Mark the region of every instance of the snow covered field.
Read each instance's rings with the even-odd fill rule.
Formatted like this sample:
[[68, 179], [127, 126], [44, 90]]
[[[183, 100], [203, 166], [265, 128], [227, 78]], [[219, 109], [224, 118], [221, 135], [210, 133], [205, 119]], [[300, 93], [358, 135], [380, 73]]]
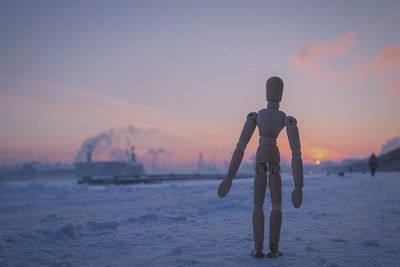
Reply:
[[[334, 176], [306, 177], [302, 209], [296, 210], [290, 204], [291, 177], [284, 177], [283, 218], [281, 245], [284, 257], [272, 259], [256, 259], [249, 256], [252, 246], [251, 214], [252, 210], [252, 179], [236, 180], [227, 198], [221, 200], [215, 195], [219, 181], [183, 182], [152, 185], [116, 186], [95, 187], [78, 185], [74, 181], [0, 182], [0, 266], [242, 266], [400, 266], [400, 173], [380, 173], [374, 178], [361, 174], [353, 174], [342, 177]], [[265, 208], [269, 214], [270, 204], [268, 195]]]

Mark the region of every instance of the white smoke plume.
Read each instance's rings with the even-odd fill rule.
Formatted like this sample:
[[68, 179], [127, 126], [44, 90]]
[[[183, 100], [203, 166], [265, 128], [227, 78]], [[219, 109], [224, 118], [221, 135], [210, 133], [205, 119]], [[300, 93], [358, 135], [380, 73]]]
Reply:
[[164, 158], [168, 158], [174, 153], [170, 152], [168, 152], [163, 148], [161, 148], [155, 149], [152, 148], [148, 150], [145, 156], [145, 161], [149, 163], [150, 166], [149, 166], [153, 172], [162, 171], [162, 169], [160, 169], [158, 165], [159, 161], [163, 159]]
[[396, 137], [395, 137], [391, 139], [390, 139], [382, 146], [380, 154], [384, 154], [390, 151], [400, 147], [400, 136]]
[[[127, 126], [126, 128], [120, 129], [114, 129], [106, 130], [92, 137], [86, 139], [82, 144], [80, 149], [75, 156], [75, 162], [81, 162], [85, 161], [90, 148], [92, 152], [92, 159], [95, 161], [106, 161], [110, 160], [123, 161], [129, 160], [131, 146], [135, 146], [135, 153], [140, 156], [142, 160], [147, 157], [146, 153], [150, 155], [150, 161], [158, 161], [161, 154], [168, 154], [165, 149], [155, 148], [151, 148], [159, 145], [154, 143], [154, 140], [163, 140], [171, 137], [157, 130], [143, 129], [132, 126]], [[151, 153], [146, 152], [146, 150], [151, 151]]]

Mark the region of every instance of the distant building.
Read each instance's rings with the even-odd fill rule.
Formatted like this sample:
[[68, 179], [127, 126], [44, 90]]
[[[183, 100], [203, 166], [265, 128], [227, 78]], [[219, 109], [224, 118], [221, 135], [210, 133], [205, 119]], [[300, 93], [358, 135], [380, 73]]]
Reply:
[[136, 162], [136, 157], [133, 146], [131, 147], [130, 156], [130, 161], [93, 161], [92, 156], [92, 150], [91, 146], [88, 146], [87, 161], [85, 162], [79, 162], [75, 164], [76, 176], [81, 177], [98, 177], [103, 176], [116, 177], [121, 176], [138, 177], [146, 175], [143, 170], [143, 164]]

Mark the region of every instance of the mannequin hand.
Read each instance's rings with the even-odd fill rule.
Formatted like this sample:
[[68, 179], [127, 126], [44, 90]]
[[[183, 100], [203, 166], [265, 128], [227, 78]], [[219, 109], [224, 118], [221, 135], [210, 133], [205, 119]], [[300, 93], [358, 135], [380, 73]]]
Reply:
[[232, 180], [227, 178], [225, 178], [220, 184], [218, 188], [218, 196], [222, 198], [226, 196], [229, 192], [232, 184]]
[[302, 203], [303, 197], [303, 193], [301, 188], [295, 188], [292, 193], [292, 203], [293, 205], [296, 209], [300, 207]]

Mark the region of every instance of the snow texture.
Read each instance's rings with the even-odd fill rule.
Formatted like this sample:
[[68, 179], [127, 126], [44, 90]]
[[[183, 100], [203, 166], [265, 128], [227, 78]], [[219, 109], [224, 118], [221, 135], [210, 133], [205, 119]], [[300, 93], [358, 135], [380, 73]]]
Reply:
[[[332, 175], [306, 177], [305, 182], [303, 206], [297, 210], [291, 206], [290, 197], [293, 183], [290, 177], [284, 177], [283, 218], [281, 245], [284, 257], [257, 259], [249, 255], [253, 245], [251, 220], [252, 204], [252, 179], [235, 180], [230, 193], [225, 199], [219, 199], [216, 194], [219, 181], [180, 182], [149, 185], [91, 187], [79, 185], [74, 181], [0, 182], [0, 266], [400, 266], [400, 173], [378, 173], [374, 179], [367, 175], [353, 173], [342, 177]], [[268, 193], [265, 206], [267, 216], [271, 207]]]

